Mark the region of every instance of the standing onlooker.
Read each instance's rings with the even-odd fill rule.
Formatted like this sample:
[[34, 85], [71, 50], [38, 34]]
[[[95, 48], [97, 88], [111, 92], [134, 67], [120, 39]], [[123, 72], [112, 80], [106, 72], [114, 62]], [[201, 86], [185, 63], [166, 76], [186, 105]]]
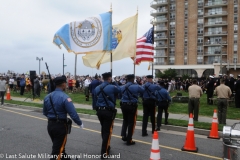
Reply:
[[235, 106], [236, 108], [240, 108], [240, 97], [239, 99], [240, 95], [240, 75], [238, 75], [238, 80], [236, 81], [235, 90]]
[[11, 91], [13, 88], [14, 80], [12, 76], [9, 80], [9, 85]]
[[84, 80], [85, 93], [86, 101], [89, 101], [89, 86], [91, 82], [89, 76], [87, 76], [85, 82]]
[[232, 94], [234, 90], [234, 84], [235, 82], [234, 75], [230, 74], [229, 86], [231, 90]]
[[23, 73], [20, 80], [20, 95], [23, 95], [24, 93], [24, 91], [26, 83], [25, 78]]
[[210, 105], [214, 104], [213, 103], [212, 99], [211, 99], [213, 96], [214, 89], [214, 85], [215, 81], [214, 82], [214, 77], [210, 75], [209, 77], [210, 79], [207, 85], [207, 103]]
[[216, 88], [214, 92], [215, 95], [216, 93], [218, 100], [218, 118], [219, 124], [226, 124], [226, 118], [227, 108], [228, 102], [227, 104], [227, 99], [229, 99], [232, 93], [230, 88], [229, 87], [225, 85], [225, 81], [223, 78], [221, 81], [221, 85], [217, 87]]
[[4, 97], [6, 90], [6, 81], [2, 78], [4, 77], [0, 76], [0, 89], [1, 103], [2, 107], [4, 104]]
[[188, 88], [189, 94], [188, 110], [189, 116], [191, 112], [194, 116], [194, 121], [198, 121], [199, 108], [200, 102], [200, 97], [202, 96], [203, 92], [201, 88], [197, 84], [197, 80], [194, 79], [192, 82], [194, 84]]
[[40, 96], [40, 83], [38, 77], [35, 77], [34, 84], [34, 97], [38, 96], [39, 98]]
[[71, 93], [73, 90], [73, 78], [71, 77], [68, 81], [68, 88]]

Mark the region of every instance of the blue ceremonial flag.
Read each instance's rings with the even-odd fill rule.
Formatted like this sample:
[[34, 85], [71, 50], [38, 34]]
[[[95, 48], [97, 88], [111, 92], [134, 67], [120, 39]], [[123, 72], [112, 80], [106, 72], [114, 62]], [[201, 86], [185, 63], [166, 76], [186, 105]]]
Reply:
[[68, 24], [66, 24], [56, 32], [54, 36], [53, 43], [55, 43], [60, 49], [61, 43], [68, 51], [69, 52], [73, 52], [77, 54], [90, 52], [101, 51], [111, 51], [112, 49], [112, 15], [111, 11], [106, 13], [100, 14], [99, 15], [87, 18], [81, 21], [77, 21], [71, 22]]

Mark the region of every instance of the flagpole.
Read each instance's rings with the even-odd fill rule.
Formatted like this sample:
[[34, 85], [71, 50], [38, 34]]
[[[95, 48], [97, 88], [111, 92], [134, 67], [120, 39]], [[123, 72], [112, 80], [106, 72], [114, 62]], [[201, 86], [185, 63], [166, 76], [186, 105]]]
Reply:
[[[112, 57], [113, 59], [112, 55], [112, 51], [111, 49], [110, 58], [110, 70], [111, 74], [113, 74], [112, 69]], [[112, 12], [112, 4], [111, 2], [110, 9], [111, 14]], [[111, 25], [112, 23], [112, 13], [111, 15]], [[112, 38], [111, 36], [110, 38]], [[111, 43], [110, 45], [112, 45]]]
[[[154, 24], [153, 26], [153, 32], [152, 37], [153, 35], [152, 39], [152, 43], [154, 47]], [[153, 73], [154, 62], [154, 58], [153, 56], [152, 69], [152, 76], [154, 76]]]
[[135, 70], [136, 66], [135, 68], [136, 64], [136, 48], [137, 46], [136, 45], [137, 41], [136, 43], [137, 37], [137, 32], [138, 18], [138, 5], [137, 8], [137, 15], [136, 28], [135, 33], [136, 31], [135, 36], [135, 45], [134, 58], [134, 76], [135, 74]]
[[75, 54], [75, 66], [74, 73], [75, 81], [77, 79], [76, 75], [77, 65], [77, 54]]

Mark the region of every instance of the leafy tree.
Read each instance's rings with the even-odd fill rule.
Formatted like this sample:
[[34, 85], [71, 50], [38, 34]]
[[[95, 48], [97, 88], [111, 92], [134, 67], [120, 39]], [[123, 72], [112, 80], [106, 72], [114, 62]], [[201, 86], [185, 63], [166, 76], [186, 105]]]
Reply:
[[183, 74], [182, 77], [183, 81], [184, 80], [192, 78], [187, 74]]
[[159, 78], [175, 78], [177, 75], [177, 73], [175, 69], [172, 69], [170, 68], [166, 70], [162, 73], [161, 72], [157, 73], [156, 72], [156, 77]]

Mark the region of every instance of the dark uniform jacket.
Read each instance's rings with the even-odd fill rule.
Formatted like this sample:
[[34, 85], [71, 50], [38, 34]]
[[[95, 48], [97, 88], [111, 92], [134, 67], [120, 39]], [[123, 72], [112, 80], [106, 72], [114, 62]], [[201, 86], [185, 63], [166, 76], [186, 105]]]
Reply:
[[60, 89], [56, 88], [55, 91], [50, 94], [49, 94], [44, 98], [43, 115], [44, 115], [49, 119], [57, 119], [57, 118], [54, 113], [50, 100], [50, 96], [52, 96], [52, 100], [54, 107], [55, 110], [60, 120], [61, 119], [67, 119], [67, 114], [69, 114], [69, 115], [76, 124], [81, 125], [82, 125], [82, 122], [79, 117], [72, 102], [71, 98]]

